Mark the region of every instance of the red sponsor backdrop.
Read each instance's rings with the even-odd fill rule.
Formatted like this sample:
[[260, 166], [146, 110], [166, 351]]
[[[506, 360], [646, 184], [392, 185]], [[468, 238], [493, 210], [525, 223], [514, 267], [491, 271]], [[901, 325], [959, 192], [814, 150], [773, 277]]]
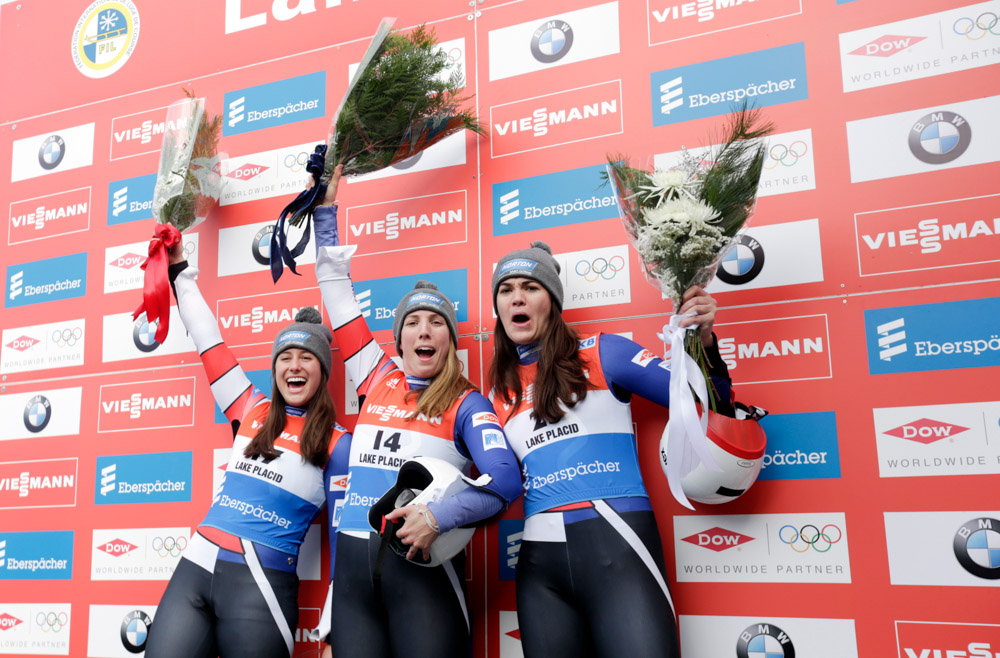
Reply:
[[[761, 481], [745, 497], [719, 508], [698, 507], [697, 515], [843, 513], [850, 530], [851, 584], [676, 582], [672, 515], [690, 514], [672, 501], [656, 460], [663, 410], [639, 400], [634, 404], [640, 455], [660, 525], [675, 602], [681, 615], [853, 619], [859, 656], [903, 656], [905, 648], [968, 651], [978, 642], [1000, 649], [994, 626], [996, 588], [899, 586], [890, 584], [884, 512], [995, 509], [979, 492], [995, 490], [997, 475], [880, 478], [872, 409], [996, 400], [996, 367], [870, 376], [864, 310], [996, 297], [1000, 167], [994, 162], [852, 184], [845, 123], [1000, 92], [996, 32], [983, 31], [978, 60], [943, 51], [950, 73], [896, 82], [897, 58], [919, 59], [921, 39], [878, 55], [886, 61], [885, 83], [845, 94], [842, 55], [888, 35], [917, 35], [920, 24], [851, 41], [850, 32], [952, 10], [954, 0], [917, 0], [907, 3], [763, 0], [754, 3], [568, 0], [493, 2], [322, 0], [294, 3], [248, 0], [208, 3], [24, 1], [4, 5], [0, 17], [0, 205], [9, 216], [0, 256], [5, 274], [4, 357], [34, 325], [85, 321], [82, 365], [2, 373], [2, 396], [81, 386], [80, 434], [0, 442], [0, 531], [74, 530], [73, 581], [4, 581], [1, 605], [39, 603], [72, 603], [70, 655], [87, 655], [88, 607], [158, 600], [166, 581], [90, 581], [94, 529], [196, 526], [211, 499], [214, 450], [229, 447], [229, 425], [216, 423], [212, 395], [193, 351], [129, 353], [130, 334], [106, 340], [107, 318], [131, 312], [139, 302], [138, 289], [104, 293], [105, 248], [148, 240], [153, 222], [129, 180], [155, 173], [166, 106], [189, 87], [236, 130], [235, 91], [324, 70], [323, 115], [225, 136], [222, 148], [242, 166], [230, 173], [241, 194], [197, 229], [201, 288], [246, 370], [265, 370], [272, 334], [297, 307], [320, 304], [310, 264], [301, 279], [287, 273], [276, 286], [254, 256], [256, 224], [270, 220], [298, 188], [300, 145], [320, 140], [380, 17], [395, 14], [402, 29], [429, 22], [463, 70], [489, 138], [467, 135], [404, 166], [341, 186], [341, 236], [361, 248], [353, 272], [356, 281], [461, 269], [467, 273], [468, 320], [459, 324], [473, 380], [481, 383], [492, 348], [493, 313], [487, 288], [493, 264], [507, 251], [543, 238], [559, 253], [600, 250], [626, 243], [618, 218], [501, 229], [493, 185], [602, 163], [606, 153], [628, 153], [638, 165], [652, 165], [654, 155], [710, 144], [720, 116], [653, 126], [660, 90], [651, 87], [650, 73], [803, 41], [808, 82], [807, 98], [764, 108], [779, 133], [810, 130], [811, 185], [789, 174], [757, 202], [755, 227], [818, 217], [818, 245], [802, 245], [801, 253], [822, 255], [821, 280], [719, 291], [718, 334], [740, 398], [780, 414], [835, 411], [841, 477]], [[139, 505], [94, 505], [98, 456], [193, 450], [192, 502]], [[475, 618], [475, 656], [517, 655], [517, 634], [501, 611], [515, 610], [514, 583], [498, 577], [508, 544], [494, 524], [474, 537], [467, 574]], [[643, 279], [632, 251], [627, 301], [581, 293], [588, 305], [565, 312], [583, 331], [624, 332], [658, 352], [656, 334], [669, 307]], [[13, 265], [87, 251], [86, 296], [20, 306], [11, 304]], [[100, 39], [73, 33], [80, 20], [113, 4], [138, 13], [140, 28], [129, 39], [106, 40], [119, 69], [102, 77], [79, 71], [71, 51]], [[572, 54], [564, 62], [530, 58], [530, 42], [536, 28], [562, 15], [576, 28]], [[327, 580], [325, 539], [321, 577], [302, 584], [303, 628], [314, 625]], [[73, 134], [62, 155], [73, 169], [41, 168], [47, 134]], [[343, 368], [335, 356], [334, 399], [344, 408]], [[1000, 11], [995, 2], [975, 4], [969, 15]], [[79, 138], [67, 129], [90, 124], [93, 139]], [[588, 26], [588, 10], [601, 11], [602, 23]], [[511, 33], [514, 46], [489, 55]], [[551, 190], [550, 204], [574, 202]], [[254, 154], [278, 152], [266, 166]], [[521, 518], [520, 502], [504, 518]], [[617, 15], [617, 35], [606, 16]], [[1, 422], [21, 425], [20, 414]], [[303, 656], [316, 645], [298, 644]]]

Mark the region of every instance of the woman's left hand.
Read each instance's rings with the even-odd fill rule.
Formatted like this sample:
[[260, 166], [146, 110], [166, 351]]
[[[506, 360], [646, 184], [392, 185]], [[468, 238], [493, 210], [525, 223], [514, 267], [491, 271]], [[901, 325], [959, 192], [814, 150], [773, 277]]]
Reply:
[[386, 515], [386, 519], [391, 521], [404, 517], [405, 521], [403, 527], [395, 534], [401, 539], [403, 544], [411, 546], [406, 557], [412, 560], [421, 551], [425, 560], [430, 560], [429, 548], [437, 538], [439, 533], [431, 527], [430, 523], [436, 524], [436, 520], [430, 510], [423, 505], [408, 505], [397, 509]]
[[682, 320], [680, 324], [682, 328], [695, 325], [699, 325], [699, 333], [704, 347], [710, 347], [713, 341], [712, 332], [717, 309], [717, 305], [715, 299], [699, 286], [691, 286], [684, 294], [678, 314], [695, 313], [692, 317]]

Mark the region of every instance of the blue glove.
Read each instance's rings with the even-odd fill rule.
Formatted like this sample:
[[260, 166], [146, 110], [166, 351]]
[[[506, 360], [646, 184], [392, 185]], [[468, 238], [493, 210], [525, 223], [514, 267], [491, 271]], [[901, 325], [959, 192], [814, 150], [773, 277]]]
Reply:
[[316, 206], [313, 211], [314, 227], [317, 249], [326, 246], [339, 246], [339, 239], [337, 225], [337, 206]]

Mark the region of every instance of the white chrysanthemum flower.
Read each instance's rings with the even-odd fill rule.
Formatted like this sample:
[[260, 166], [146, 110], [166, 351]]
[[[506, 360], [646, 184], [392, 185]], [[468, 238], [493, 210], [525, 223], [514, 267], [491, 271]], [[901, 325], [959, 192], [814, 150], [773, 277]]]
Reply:
[[649, 177], [650, 184], [639, 188], [646, 192], [646, 200], [655, 199], [657, 205], [661, 204], [666, 200], [676, 199], [685, 197], [693, 201], [697, 198], [693, 195], [698, 183], [686, 171], [674, 168], [667, 170], [654, 170]]
[[706, 223], [719, 216], [719, 212], [700, 201], [683, 198], [666, 200], [656, 208], [644, 210], [644, 217], [649, 224], [656, 226], [670, 222], [688, 225], [692, 223]]

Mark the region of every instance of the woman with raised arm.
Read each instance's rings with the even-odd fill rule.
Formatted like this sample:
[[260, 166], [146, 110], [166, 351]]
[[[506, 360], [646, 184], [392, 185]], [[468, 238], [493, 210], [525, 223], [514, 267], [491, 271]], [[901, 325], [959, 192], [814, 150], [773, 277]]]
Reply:
[[202, 297], [197, 284], [198, 269], [186, 264], [179, 244], [171, 249], [169, 273], [182, 322], [194, 341], [211, 384], [213, 396], [233, 426], [233, 451], [223, 479], [205, 518], [191, 538], [159, 604], [144, 652], [149, 658], [254, 657], [291, 656], [298, 617], [298, 551], [310, 524], [328, 499], [329, 484], [346, 476], [351, 437], [336, 422], [336, 410], [327, 387], [331, 366], [331, 335], [317, 310], [307, 306], [273, 340], [271, 373], [274, 383], [270, 400], [254, 387], [222, 339], [215, 317]]
[[[394, 315], [393, 334], [403, 368], [398, 367], [372, 337], [356, 300], [349, 274], [354, 246], [338, 246], [335, 201], [340, 172], [338, 168], [321, 205], [314, 212], [318, 251], [316, 271], [324, 302], [349, 374], [358, 389], [360, 408], [350, 455], [349, 484], [340, 519], [333, 582], [330, 642], [335, 656], [455, 658], [470, 655], [470, 623], [464, 588], [464, 550], [436, 567], [421, 566], [438, 537], [458, 527], [479, 524], [495, 516], [522, 493], [516, 458], [505, 438], [490, 404], [463, 375], [457, 352], [457, 322], [453, 303], [435, 286], [422, 280], [400, 300]], [[396, 535], [408, 549], [405, 558], [385, 549], [383, 539], [369, 524], [369, 508], [395, 483], [400, 466], [415, 456], [438, 458], [467, 473], [473, 464], [483, 476], [478, 483], [448, 498], [425, 505], [406, 504], [385, 516], [386, 522], [403, 522]]]
[[[525, 524], [516, 571], [518, 621], [524, 655], [530, 658], [561, 655], [586, 656], [680, 656], [675, 615], [666, 581], [660, 537], [640, 472], [629, 401], [633, 393], [668, 407], [669, 372], [659, 358], [631, 340], [612, 334], [578, 335], [562, 318], [563, 292], [559, 266], [547, 244], [536, 241], [527, 249], [510, 252], [499, 261], [492, 279], [492, 294], [497, 317], [493, 359], [489, 372], [492, 401], [523, 467]], [[712, 331], [716, 308], [715, 300], [698, 287], [688, 290], [679, 313], [693, 313], [681, 326], [697, 325], [711, 363], [713, 384], [723, 405], [730, 399], [730, 382]]]

